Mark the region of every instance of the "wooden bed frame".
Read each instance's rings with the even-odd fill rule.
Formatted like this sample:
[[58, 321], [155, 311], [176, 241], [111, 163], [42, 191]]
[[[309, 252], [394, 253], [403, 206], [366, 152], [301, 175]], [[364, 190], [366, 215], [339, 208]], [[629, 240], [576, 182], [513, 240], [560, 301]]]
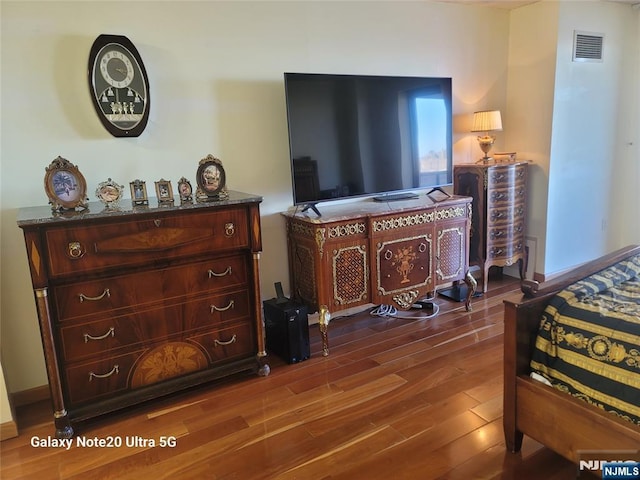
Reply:
[[640, 252], [640, 246], [630, 246], [595, 260], [540, 285], [536, 282], [526, 281], [521, 285], [523, 294], [505, 300], [504, 329], [504, 409], [503, 424], [507, 449], [514, 453], [519, 451], [522, 445], [523, 435], [527, 435], [573, 462], [578, 463], [580, 450], [638, 450], [640, 446], [640, 428], [600, 409], [540, 383], [529, 378], [530, 369], [529, 363], [542, 312], [550, 299], [563, 288], [575, 282], [623, 259]]

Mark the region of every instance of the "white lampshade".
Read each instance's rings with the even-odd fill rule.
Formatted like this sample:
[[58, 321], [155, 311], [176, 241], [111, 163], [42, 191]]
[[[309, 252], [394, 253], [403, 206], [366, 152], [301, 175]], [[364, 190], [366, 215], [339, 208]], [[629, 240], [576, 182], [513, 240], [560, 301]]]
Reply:
[[472, 132], [478, 132], [501, 131], [502, 127], [501, 114], [499, 110], [493, 111], [482, 111], [474, 112], [472, 130]]

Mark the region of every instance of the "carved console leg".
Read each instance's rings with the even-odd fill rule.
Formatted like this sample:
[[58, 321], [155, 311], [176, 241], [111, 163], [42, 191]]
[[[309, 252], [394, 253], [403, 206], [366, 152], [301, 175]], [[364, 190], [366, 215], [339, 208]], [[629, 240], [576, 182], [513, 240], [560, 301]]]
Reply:
[[467, 294], [465, 304], [466, 311], [471, 311], [472, 309], [471, 304], [471, 300], [476, 291], [477, 286], [477, 282], [470, 272], [466, 273], [464, 281], [467, 286]]
[[328, 327], [331, 317], [327, 307], [325, 305], [321, 305], [319, 313], [319, 328], [322, 340], [323, 356], [329, 356], [328, 331]]

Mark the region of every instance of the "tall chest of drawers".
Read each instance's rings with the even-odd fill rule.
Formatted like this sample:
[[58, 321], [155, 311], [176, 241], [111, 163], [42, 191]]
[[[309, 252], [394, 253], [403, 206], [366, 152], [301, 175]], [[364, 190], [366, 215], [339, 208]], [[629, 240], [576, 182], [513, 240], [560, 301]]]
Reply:
[[483, 291], [487, 292], [488, 274], [491, 266], [509, 266], [519, 262], [520, 275], [523, 279], [526, 257], [525, 242], [526, 220], [527, 173], [528, 163], [519, 161], [504, 163], [488, 163], [456, 165], [454, 169], [454, 190], [456, 194], [473, 197], [469, 256], [469, 265], [479, 265], [483, 276]]
[[261, 244], [259, 197], [231, 191], [227, 200], [170, 207], [124, 207], [118, 210], [103, 210], [101, 203], [91, 203], [86, 211], [55, 214], [47, 207], [24, 208], [19, 212], [18, 225], [23, 229], [41, 333], [58, 438], [73, 436], [74, 423], [179, 390], [246, 370], [253, 370], [264, 376], [270, 372], [266, 359], [259, 281], [259, 259]]

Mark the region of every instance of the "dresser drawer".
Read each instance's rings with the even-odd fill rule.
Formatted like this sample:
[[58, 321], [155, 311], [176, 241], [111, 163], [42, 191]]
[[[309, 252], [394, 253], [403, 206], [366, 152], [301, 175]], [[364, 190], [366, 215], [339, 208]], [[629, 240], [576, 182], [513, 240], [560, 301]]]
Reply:
[[113, 395], [119, 392], [147, 386], [205, 369], [209, 366], [206, 356], [200, 348], [184, 341], [169, 341], [151, 346], [147, 349], [110, 357], [95, 361], [69, 367], [66, 370], [66, 376], [69, 399], [72, 405]]
[[113, 394], [128, 389], [128, 378], [134, 364], [145, 351], [139, 351], [67, 368], [66, 373], [68, 400], [71, 404], [76, 404]]
[[523, 204], [513, 204], [500, 207], [496, 207], [488, 210], [487, 215], [487, 223], [489, 227], [496, 224], [524, 222], [525, 208]]
[[492, 245], [488, 247], [487, 256], [488, 259], [497, 260], [507, 260], [513, 256], [522, 254], [524, 251], [524, 241], [517, 240], [503, 245]]
[[257, 354], [255, 347], [254, 330], [250, 322], [246, 321], [209, 333], [190, 337], [189, 341], [196, 344], [206, 351], [209, 357], [209, 362], [214, 363], [221, 362], [253, 354]]
[[141, 306], [161, 301], [165, 303], [179, 297], [194, 295], [205, 292], [247, 285], [248, 279], [246, 258], [242, 256], [230, 256], [188, 265], [168, 268], [154, 271], [136, 273], [64, 286], [54, 287], [54, 295], [58, 318], [60, 322], [88, 315], [105, 314], [125, 308], [130, 309], [132, 305]]
[[249, 243], [247, 212], [243, 209], [229, 209], [212, 212], [163, 216], [159, 213], [154, 217], [142, 220], [118, 222], [89, 226], [51, 228], [45, 232], [50, 272], [50, 276], [54, 278], [67, 275], [107, 270], [114, 267], [144, 265], [154, 262], [247, 247]]
[[522, 220], [514, 224], [506, 224], [496, 225], [488, 228], [487, 235], [487, 244], [491, 246], [494, 245], [498, 245], [517, 240], [522, 240], [524, 237], [525, 226]]
[[488, 190], [496, 189], [511, 186], [518, 186], [526, 184], [526, 164], [518, 164], [516, 165], [500, 165], [489, 168], [487, 172], [487, 186]]
[[526, 196], [526, 186], [523, 184], [512, 188], [504, 188], [492, 190], [488, 194], [488, 207], [492, 208], [515, 203], [522, 204], [524, 203]]
[[63, 354], [66, 361], [74, 361], [96, 355], [102, 355], [118, 349], [133, 348], [138, 345], [178, 336], [183, 332], [221, 327], [226, 323], [248, 318], [250, 309], [248, 291], [243, 290], [199, 299], [169, 307], [160, 306], [134, 314], [115, 316], [81, 324], [73, 323], [59, 328]]

